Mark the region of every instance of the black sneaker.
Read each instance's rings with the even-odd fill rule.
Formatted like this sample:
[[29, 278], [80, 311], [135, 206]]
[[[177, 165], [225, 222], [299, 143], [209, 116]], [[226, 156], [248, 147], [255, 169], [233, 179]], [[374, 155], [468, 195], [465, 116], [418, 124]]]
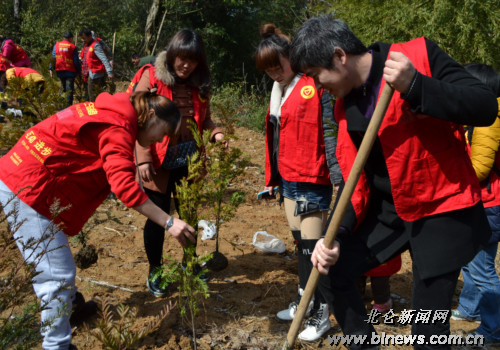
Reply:
[[167, 296], [168, 293], [166, 288], [162, 288], [161, 285], [161, 278], [159, 277], [153, 279], [154, 274], [150, 273], [147, 280], [147, 286], [151, 294], [155, 296], [156, 297], [163, 297]]
[[70, 343], [68, 350], [78, 350], [78, 349], [75, 345], [71, 344]]
[[199, 275], [199, 278], [205, 282], [208, 282], [209, 280], [208, 274], [206, 273], [201, 273], [201, 272], [203, 269], [204, 268], [197, 264], [196, 264], [194, 269], [194, 273], [197, 275]]
[[[194, 269], [194, 271], [193, 271], [195, 275], [199, 275], [199, 278], [205, 282], [207, 282], [209, 281], [209, 277], [207, 273], [202, 273], [202, 271], [206, 266], [206, 264], [205, 261], [201, 267], [199, 264], [195, 264]], [[183, 258], [181, 265], [181, 267], [184, 271], [186, 268], [186, 264], [184, 259]]]

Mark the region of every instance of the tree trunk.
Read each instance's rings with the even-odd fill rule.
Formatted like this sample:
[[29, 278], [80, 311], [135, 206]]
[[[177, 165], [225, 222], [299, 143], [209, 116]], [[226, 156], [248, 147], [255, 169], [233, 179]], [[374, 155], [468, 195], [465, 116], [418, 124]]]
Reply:
[[21, 4], [21, 0], [14, 0], [14, 18], [17, 22], [19, 19], [20, 10]]
[[160, 36], [161, 32], [166, 16], [168, 12], [168, 9], [166, 9], [162, 18], [159, 29], [158, 28], [158, 33], [157, 33], [155, 42], [152, 50], [151, 53], [153, 55], [155, 54], [157, 43]]
[[12, 35], [11, 38], [13, 38], [19, 42], [21, 38], [20, 29], [21, 25], [20, 21], [21, 1], [22, 0], [14, 0], [13, 3], [13, 23], [11, 35]]
[[146, 55], [150, 55], [151, 51], [150, 47], [154, 32], [154, 25], [160, 9], [161, 0], [153, 0], [150, 10], [149, 10], [145, 28], [144, 49]]

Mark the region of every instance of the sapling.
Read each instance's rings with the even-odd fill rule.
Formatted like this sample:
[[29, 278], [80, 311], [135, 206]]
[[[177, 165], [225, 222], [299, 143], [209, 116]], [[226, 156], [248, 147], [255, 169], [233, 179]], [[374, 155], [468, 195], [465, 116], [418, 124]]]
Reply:
[[[193, 347], [197, 349], [196, 336], [195, 317], [200, 310], [199, 305], [202, 300], [209, 297], [207, 281], [204, 277], [208, 271], [204, 266], [206, 262], [212, 256], [199, 257], [196, 253], [196, 245], [188, 240], [188, 247], [184, 249], [184, 256], [181, 263], [166, 257], [167, 264], [155, 271], [153, 278], [161, 277], [161, 288], [172, 283], [178, 283], [180, 313], [183, 320], [187, 320], [190, 324], [193, 338]], [[176, 188], [176, 194], [179, 204], [179, 217], [197, 230], [200, 209], [206, 198], [203, 190], [206, 173], [206, 147], [209, 143], [210, 131], [208, 130], [200, 134], [195, 123], [191, 122], [189, 127], [193, 134], [198, 149], [192, 156], [188, 157], [188, 176], [181, 179]]]
[[[205, 165], [207, 173], [203, 183], [209, 210], [215, 218], [216, 236], [216, 248], [212, 259], [207, 262], [207, 266], [210, 270], [219, 271], [228, 266], [228, 259], [219, 251], [219, 240], [220, 230], [222, 223], [226, 223], [235, 216], [235, 211], [239, 205], [245, 201], [245, 192], [236, 190], [229, 194], [228, 189], [234, 184], [235, 180], [243, 174], [249, 162], [248, 158], [243, 156], [242, 151], [235, 147], [226, 148], [225, 143], [232, 139], [236, 139], [234, 132], [234, 119], [231, 119], [231, 114], [223, 105], [216, 104], [215, 106], [220, 112], [219, 117], [224, 127], [225, 133], [224, 142], [218, 142], [210, 144], [206, 148], [207, 160]], [[228, 193], [231, 197], [227, 199]]]
[[107, 350], [126, 350], [136, 348], [137, 342], [160, 327], [161, 323], [169, 314], [172, 308], [172, 304], [165, 305], [158, 315], [154, 319], [137, 331], [131, 330], [135, 326], [137, 315], [137, 309], [120, 303], [114, 311], [110, 303], [107, 299], [103, 298], [100, 305], [99, 310], [100, 319], [96, 322], [96, 328], [92, 329], [87, 325], [85, 325], [85, 330], [102, 343], [102, 347]]

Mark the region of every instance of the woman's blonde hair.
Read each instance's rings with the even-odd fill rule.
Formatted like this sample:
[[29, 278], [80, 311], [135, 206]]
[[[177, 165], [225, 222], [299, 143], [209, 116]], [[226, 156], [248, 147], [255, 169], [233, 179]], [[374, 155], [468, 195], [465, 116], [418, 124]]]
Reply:
[[180, 119], [181, 115], [177, 107], [171, 100], [164, 96], [153, 93], [149, 91], [139, 91], [134, 93], [130, 96], [130, 100], [136, 111], [138, 116], [138, 125], [140, 129], [145, 125], [149, 118], [148, 110], [153, 109], [157, 117], [163, 120], [173, 127], [177, 126]]

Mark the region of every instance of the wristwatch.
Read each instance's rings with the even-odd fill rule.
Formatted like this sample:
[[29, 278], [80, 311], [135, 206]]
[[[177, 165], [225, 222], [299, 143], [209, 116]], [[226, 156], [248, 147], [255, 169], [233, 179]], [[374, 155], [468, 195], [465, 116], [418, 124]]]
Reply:
[[167, 230], [167, 231], [173, 226], [174, 222], [174, 218], [172, 215], [169, 220], [166, 222], [165, 226], [165, 230]]

